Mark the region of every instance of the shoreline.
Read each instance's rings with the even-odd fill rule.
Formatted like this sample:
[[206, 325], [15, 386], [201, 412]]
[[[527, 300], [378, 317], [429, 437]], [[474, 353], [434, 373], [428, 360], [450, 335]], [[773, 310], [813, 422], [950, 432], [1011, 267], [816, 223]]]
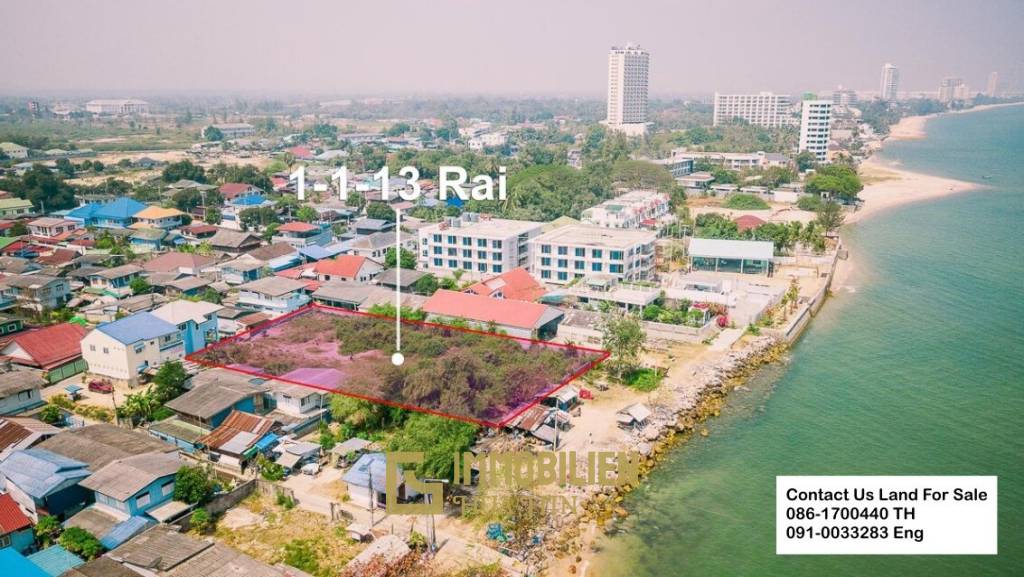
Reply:
[[[762, 365], [778, 361], [788, 348], [788, 344], [763, 337], [759, 337], [715, 362], [695, 368], [687, 384], [680, 383], [673, 392], [674, 403], [660, 417], [654, 438], [636, 439], [642, 444], [645, 440], [651, 449], [643, 468], [640, 483], [646, 482], [646, 477], [668, 451], [684, 442], [694, 433], [702, 433], [698, 425], [717, 414], [726, 396]], [[873, 181], [864, 187], [859, 196], [864, 202], [860, 210], [848, 215], [840, 233], [852, 225], [897, 207], [983, 188], [981, 184], [900, 169], [874, 154], [858, 166], [858, 174]], [[597, 537], [608, 525], [627, 516], [620, 502], [634, 487], [626, 487], [620, 490], [606, 491], [591, 495], [583, 501], [584, 513], [570, 525], [576, 528], [569, 540], [579, 539], [576, 550], [564, 556], [553, 554], [549, 568], [586, 576], [596, 553], [591, 549]], [[927, 121], [942, 114], [976, 112], [990, 109], [1024, 104], [1018, 102], [976, 106], [967, 110], [946, 112], [932, 115], [904, 117], [890, 129], [890, 135], [878, 143], [876, 151], [884, 148], [884, 142], [927, 138]], [[850, 280], [856, 269], [856, 261], [849, 257], [837, 260], [830, 283], [830, 294], [847, 287], [852, 292]]]

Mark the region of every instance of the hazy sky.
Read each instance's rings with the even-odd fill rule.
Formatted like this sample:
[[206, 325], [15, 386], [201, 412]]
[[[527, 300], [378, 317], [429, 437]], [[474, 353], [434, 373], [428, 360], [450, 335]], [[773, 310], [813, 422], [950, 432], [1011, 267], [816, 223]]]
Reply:
[[998, 70], [1004, 86], [1024, 87], [1024, 0], [834, 0], [566, 1], [495, 1], [207, 0], [74, 0], [5, 0], [0, 12], [0, 93], [67, 92], [120, 96], [168, 91], [183, 92], [368, 94], [483, 93], [604, 95], [608, 46], [634, 41], [651, 51], [651, 96], [766, 89], [782, 92], [830, 89], [840, 84], [857, 89], [877, 90], [881, 65], [891, 61], [901, 68], [903, 90], [935, 90], [942, 75], [962, 76], [972, 88], [983, 89], [988, 72]]

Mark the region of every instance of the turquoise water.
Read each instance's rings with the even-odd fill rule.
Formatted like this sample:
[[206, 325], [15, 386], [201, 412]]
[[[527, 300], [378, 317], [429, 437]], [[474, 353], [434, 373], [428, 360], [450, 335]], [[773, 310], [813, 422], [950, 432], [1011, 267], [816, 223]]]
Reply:
[[[1024, 566], [1024, 322], [1024, 106], [936, 118], [929, 123], [926, 140], [894, 143], [883, 154], [908, 169], [983, 183], [988, 189], [899, 208], [848, 228], [846, 239], [856, 257], [855, 292], [843, 292], [830, 301], [794, 349], [788, 364], [764, 370], [751, 381], [749, 391], [735, 391], [721, 417], [710, 423], [710, 437], [696, 438], [678, 449], [625, 504], [631, 515], [622, 534], [598, 543], [602, 548], [588, 574], [602, 577], [643, 576], [870, 576], [1022, 575]], [[999, 556], [775, 556], [774, 493], [776, 475], [999, 475]]]

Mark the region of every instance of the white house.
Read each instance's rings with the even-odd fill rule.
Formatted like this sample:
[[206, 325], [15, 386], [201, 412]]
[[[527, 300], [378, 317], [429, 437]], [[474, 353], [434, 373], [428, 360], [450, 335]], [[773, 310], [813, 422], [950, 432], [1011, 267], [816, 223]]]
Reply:
[[148, 312], [140, 312], [128, 317], [100, 325], [82, 339], [82, 353], [91, 374], [132, 386], [138, 384], [140, 375], [148, 369], [157, 367], [168, 361], [182, 359], [186, 353], [182, 332], [174, 325]]
[[238, 307], [252, 310], [265, 312], [272, 316], [277, 316], [291, 312], [310, 302], [310, 298], [306, 291], [307, 284], [301, 281], [275, 276], [259, 279], [239, 286]]

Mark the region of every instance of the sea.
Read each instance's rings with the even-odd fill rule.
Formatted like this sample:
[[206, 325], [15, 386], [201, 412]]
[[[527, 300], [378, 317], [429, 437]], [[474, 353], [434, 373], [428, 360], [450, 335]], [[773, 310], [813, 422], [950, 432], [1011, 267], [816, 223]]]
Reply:
[[[787, 362], [766, 367], [728, 398], [721, 416], [708, 422], [709, 437], [696, 436], [676, 449], [623, 504], [630, 515], [617, 532], [596, 542], [600, 550], [587, 569], [587, 577], [764, 576], [892, 576], [911, 577], [1024, 575], [1024, 105], [938, 116], [928, 122], [926, 139], [887, 143], [881, 159], [904, 169], [978, 183], [978, 190], [900, 207], [846, 227], [844, 237], [856, 263], [849, 288], [834, 295], [791, 351]], [[775, 477], [779, 475], [997, 475], [998, 479], [998, 556], [776, 556], [775, 551]]]

